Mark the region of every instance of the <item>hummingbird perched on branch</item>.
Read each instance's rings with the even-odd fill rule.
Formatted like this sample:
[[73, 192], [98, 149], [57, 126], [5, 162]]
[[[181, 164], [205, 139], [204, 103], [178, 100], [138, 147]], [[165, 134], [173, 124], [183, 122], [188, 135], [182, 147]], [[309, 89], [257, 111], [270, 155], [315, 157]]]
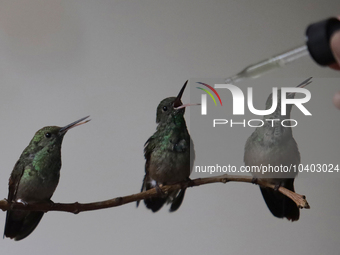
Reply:
[[[181, 98], [188, 81], [186, 81], [179, 93], [177, 97], [168, 97], [161, 101], [157, 108], [156, 123], [158, 124], [156, 132], [146, 141], [144, 148], [144, 155], [146, 160], [145, 167], [145, 175], [142, 186], [142, 192], [156, 187], [160, 192], [158, 184], [172, 184], [178, 182], [188, 180], [192, 170], [195, 154], [192, 140], [188, 132], [184, 116], [185, 108], [191, 104], [182, 104]], [[170, 212], [176, 211], [180, 206], [184, 197], [186, 189], [181, 189], [159, 197], [149, 198], [144, 200], [146, 207], [156, 213], [165, 203], [171, 203]], [[137, 207], [140, 204], [138, 200]]]
[[[263, 120], [264, 125], [257, 128], [247, 140], [245, 145], [244, 162], [246, 166], [289, 166], [287, 167], [300, 165], [300, 155], [296, 141], [293, 137], [290, 125], [281, 126], [281, 121], [285, 119], [290, 119], [292, 104], [287, 105], [286, 115], [281, 115], [281, 91], [279, 90], [277, 95], [278, 99], [278, 107], [272, 114], [264, 116]], [[280, 218], [286, 218], [292, 221], [298, 221], [300, 212], [297, 205], [291, 199], [280, 193], [277, 189], [282, 186], [294, 192], [294, 179], [298, 173], [267, 173], [262, 174], [260, 173], [252, 173], [254, 177], [263, 179], [275, 185], [275, 190], [268, 188], [264, 188], [260, 187], [263, 197], [269, 209], [274, 216]], [[272, 93], [266, 101], [266, 109], [270, 109], [272, 105]], [[311, 83], [311, 77], [297, 86], [302, 88]], [[286, 98], [292, 99], [295, 97], [295, 93], [287, 93]], [[276, 120], [275, 122], [270, 120]]]
[[[63, 127], [53, 126], [48, 126], [41, 129], [36, 132], [33, 138], [23, 152], [14, 167], [9, 180], [9, 187], [8, 202], [16, 202], [25, 204], [34, 203], [48, 202], [52, 203], [51, 198], [58, 184], [60, 175], [61, 163], [61, 147], [64, 136], [68, 130], [72, 128], [88, 122], [89, 120], [84, 121], [90, 116], [88, 116]], [[6, 223], [4, 232], [4, 236], [8, 237], [17, 241], [25, 238], [35, 229], [43, 216], [44, 212], [33, 211], [7, 210]]]

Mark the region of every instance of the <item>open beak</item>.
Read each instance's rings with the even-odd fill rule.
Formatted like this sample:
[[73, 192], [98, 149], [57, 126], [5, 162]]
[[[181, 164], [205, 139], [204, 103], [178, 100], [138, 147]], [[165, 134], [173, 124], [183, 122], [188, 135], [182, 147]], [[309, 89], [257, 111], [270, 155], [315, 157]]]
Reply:
[[175, 109], [180, 106], [183, 105], [181, 99], [182, 96], [188, 82], [188, 80], [187, 80], [181, 89], [178, 95], [175, 100], [174, 99], [173, 105]]
[[80, 119], [70, 124], [63, 127], [59, 130], [59, 133], [65, 133], [70, 129], [77, 126], [84, 124], [90, 121], [90, 119], [85, 121], [84, 120], [90, 117], [88, 116], [85, 117]]
[[175, 110], [180, 110], [178, 109], [184, 108], [188, 106], [198, 105], [202, 105], [200, 104], [183, 104], [181, 100], [181, 98], [188, 82], [188, 80], [187, 80], [180, 91], [173, 104]]
[[[312, 81], [311, 82], [312, 77], [311, 77], [307, 79], [295, 87], [302, 88], [303, 88], [311, 83]], [[289, 96], [293, 96], [295, 95], [295, 91], [294, 93], [288, 93]]]
[[311, 77], [307, 79], [300, 84], [296, 86], [302, 88], [303, 88], [311, 83], [312, 81], [311, 82], [312, 77]]

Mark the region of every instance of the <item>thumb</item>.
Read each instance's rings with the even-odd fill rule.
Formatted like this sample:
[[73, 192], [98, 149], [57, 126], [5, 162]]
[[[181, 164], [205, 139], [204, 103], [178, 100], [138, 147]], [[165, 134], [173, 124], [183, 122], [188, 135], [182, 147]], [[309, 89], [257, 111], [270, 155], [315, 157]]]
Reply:
[[340, 65], [340, 32], [339, 30], [336, 34], [335, 32], [331, 38], [331, 48], [334, 56], [338, 64]]

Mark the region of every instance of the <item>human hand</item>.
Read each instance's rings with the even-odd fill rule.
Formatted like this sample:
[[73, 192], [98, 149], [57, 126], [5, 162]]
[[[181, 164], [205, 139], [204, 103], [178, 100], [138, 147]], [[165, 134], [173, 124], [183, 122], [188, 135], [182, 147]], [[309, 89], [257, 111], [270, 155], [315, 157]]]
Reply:
[[[331, 49], [333, 53], [333, 55], [336, 61], [337, 62], [331, 65], [330, 64], [330, 68], [337, 70], [340, 70], [340, 30], [332, 35], [330, 42], [331, 44]], [[333, 95], [333, 103], [339, 110], [340, 108], [340, 91], [339, 91]]]

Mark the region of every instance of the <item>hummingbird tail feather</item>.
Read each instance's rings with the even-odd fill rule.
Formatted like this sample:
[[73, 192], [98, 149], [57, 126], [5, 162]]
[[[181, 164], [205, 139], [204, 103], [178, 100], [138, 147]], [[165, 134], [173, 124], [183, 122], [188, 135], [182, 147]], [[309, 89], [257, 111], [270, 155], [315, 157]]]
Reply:
[[167, 200], [167, 198], [151, 198], [149, 199], [145, 199], [144, 202], [147, 208], [152, 210], [152, 212], [156, 212], [160, 210], [166, 202]]
[[[300, 211], [298, 207], [294, 201], [289, 198], [285, 196], [285, 217], [289, 220], [293, 221], [297, 221], [298, 220], [300, 215]], [[290, 180], [286, 181], [284, 187], [294, 192], [295, 192], [294, 185], [294, 179], [288, 179]]]
[[44, 212], [29, 212], [29, 213], [22, 211], [7, 211], [6, 219], [6, 223], [4, 232], [4, 236], [8, 237], [17, 241], [21, 240], [25, 238], [32, 233], [39, 223], [44, 214]]
[[[293, 221], [297, 221], [299, 218], [299, 209], [295, 203], [294, 201], [277, 191], [267, 188], [260, 188], [264, 199], [266, 203], [268, 208], [275, 217], [282, 218], [286, 218], [289, 220]], [[294, 179], [289, 180], [285, 182], [285, 183], [284, 187], [294, 192], [294, 187], [293, 185]]]
[[183, 201], [186, 189], [181, 189], [183, 190], [180, 190], [179, 194], [175, 197], [173, 201], [169, 211], [172, 212], [176, 211], [181, 205]]

